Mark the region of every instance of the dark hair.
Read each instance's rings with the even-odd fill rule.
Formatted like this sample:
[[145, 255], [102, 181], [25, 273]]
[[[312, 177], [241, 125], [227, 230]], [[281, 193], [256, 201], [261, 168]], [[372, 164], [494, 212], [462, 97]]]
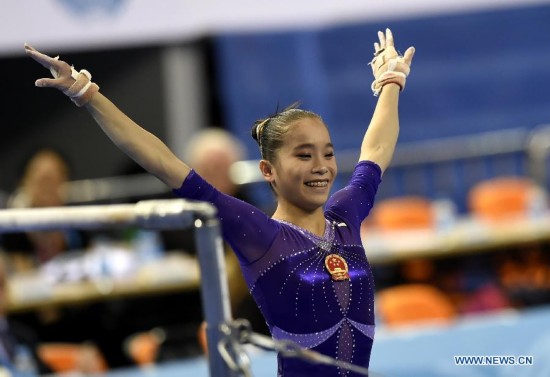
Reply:
[[294, 103], [280, 112], [276, 111], [273, 115], [271, 115], [266, 118], [255, 121], [251, 131], [251, 136], [255, 139], [259, 146], [262, 158], [271, 162], [276, 161], [276, 152], [282, 145], [284, 141], [284, 136], [293, 122], [306, 118], [315, 118], [322, 121], [322, 118], [317, 114], [311, 111], [298, 108], [299, 103]]
[[72, 168], [70, 165], [68, 156], [60, 149], [56, 147], [47, 145], [49, 146], [44, 146], [34, 147], [27, 153], [24, 159], [20, 162], [20, 166], [18, 170], [19, 178], [21, 181], [27, 175], [29, 167], [33, 161], [35, 161], [37, 157], [43, 154], [49, 154], [54, 156], [62, 164], [66, 175], [68, 179], [71, 176]]

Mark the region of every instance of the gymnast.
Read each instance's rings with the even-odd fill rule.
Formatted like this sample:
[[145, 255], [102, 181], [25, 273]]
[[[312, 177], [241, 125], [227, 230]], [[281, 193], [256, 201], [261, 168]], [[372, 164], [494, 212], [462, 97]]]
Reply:
[[[382, 173], [390, 163], [399, 134], [398, 100], [407, 78], [415, 50], [410, 46], [402, 57], [394, 47], [394, 39], [390, 30], [379, 32], [371, 65], [374, 77], [371, 87], [378, 100], [370, 123], [363, 138], [358, 162], [347, 186], [328, 197], [337, 173], [336, 159], [328, 128], [318, 114], [292, 106], [280, 112], [255, 122], [250, 134], [258, 143], [262, 158], [259, 167], [264, 178], [271, 186], [278, 203], [271, 218], [253, 206], [218, 191], [172, 153], [163, 142], [134, 122], [99, 92], [88, 71], [77, 71], [64, 61], [43, 54], [25, 44], [26, 53], [52, 73], [53, 78], [39, 78], [35, 84], [39, 87], [51, 87], [61, 90], [79, 106], [84, 106], [107, 135], [119, 148], [149, 172], [171, 187], [176, 195], [184, 198], [209, 202], [217, 207], [223, 236], [236, 253], [247, 284], [264, 317], [274, 339], [289, 339], [304, 347], [355, 365], [368, 368], [374, 335], [374, 280], [360, 237], [360, 225], [371, 210]], [[278, 375], [287, 377], [300, 376], [352, 376], [356, 374], [337, 367], [322, 365], [278, 355]]]

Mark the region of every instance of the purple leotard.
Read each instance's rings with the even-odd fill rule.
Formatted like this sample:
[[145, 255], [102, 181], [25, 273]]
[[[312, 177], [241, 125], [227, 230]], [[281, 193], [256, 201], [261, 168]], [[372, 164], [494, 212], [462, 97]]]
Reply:
[[[372, 273], [363, 248], [360, 236], [360, 225], [372, 207], [376, 191], [381, 179], [381, 170], [374, 162], [361, 161], [357, 165], [348, 185], [331, 196], [325, 206], [326, 229], [323, 238], [293, 224], [272, 219], [253, 206], [219, 192], [192, 170], [180, 188], [173, 191], [176, 195], [185, 198], [210, 202], [217, 207], [222, 226], [222, 235], [238, 256], [245, 279], [253, 296], [265, 318], [274, 339], [289, 339], [302, 346], [359, 366], [368, 367], [374, 333], [374, 285]], [[305, 376], [351, 376], [356, 375], [339, 368], [311, 363], [295, 358], [285, 358], [278, 356], [278, 375], [286, 377]], [[346, 260], [349, 268], [349, 280], [333, 281], [325, 266], [325, 257], [330, 254], [338, 254]]]

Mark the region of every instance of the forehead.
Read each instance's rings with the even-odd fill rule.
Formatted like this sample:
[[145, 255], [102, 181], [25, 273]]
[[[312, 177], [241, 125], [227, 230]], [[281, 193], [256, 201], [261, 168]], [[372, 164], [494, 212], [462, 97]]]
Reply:
[[331, 143], [330, 135], [326, 126], [320, 119], [313, 117], [308, 117], [296, 121], [291, 124], [285, 136], [285, 146], [291, 147], [291, 148], [301, 144], [310, 144], [319, 145], [324, 147], [326, 144]]
[[63, 160], [58, 156], [54, 154], [50, 153], [42, 153], [33, 158], [34, 159], [30, 162], [26, 172], [27, 175], [35, 175], [40, 174], [44, 172], [58, 172], [61, 174], [66, 174], [67, 168]]

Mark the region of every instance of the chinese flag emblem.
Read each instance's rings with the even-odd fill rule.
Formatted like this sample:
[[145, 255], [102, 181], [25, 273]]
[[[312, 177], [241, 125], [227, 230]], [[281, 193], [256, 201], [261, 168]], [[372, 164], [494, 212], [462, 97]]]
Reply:
[[325, 259], [325, 266], [331, 275], [333, 281], [341, 281], [349, 279], [348, 267], [347, 263], [344, 258], [336, 254], [329, 254]]

